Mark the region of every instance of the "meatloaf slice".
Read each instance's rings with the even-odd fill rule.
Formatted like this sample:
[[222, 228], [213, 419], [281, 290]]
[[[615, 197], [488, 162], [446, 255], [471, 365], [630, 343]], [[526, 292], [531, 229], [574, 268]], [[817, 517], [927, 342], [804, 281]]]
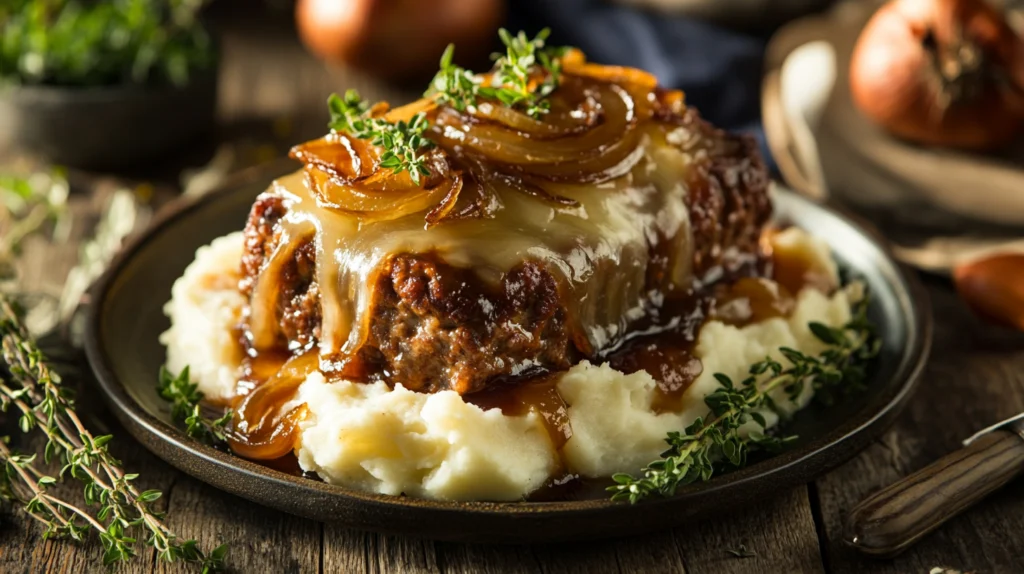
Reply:
[[[382, 379], [417, 391], [434, 392], [449, 389], [464, 394], [480, 391], [490, 384], [533, 371], [565, 369], [584, 357], [594, 358], [600, 352], [572, 320], [569, 290], [563, 276], [527, 256], [496, 282], [483, 280], [474, 270], [452, 265], [431, 251], [423, 253], [391, 252], [375, 269], [368, 302], [370, 319], [358, 349], [343, 356], [322, 356], [321, 365], [346, 377], [363, 380]], [[663, 238], [652, 243], [644, 281], [653, 301], [665, 293], [666, 272], [661, 267], [667, 258], [659, 255], [666, 241], [693, 241], [690, 266], [692, 277], [723, 276], [719, 271], [756, 257], [761, 230], [770, 215], [766, 171], [750, 138], [728, 136], [697, 119], [693, 129], [698, 134], [703, 159], [688, 173], [690, 237]], [[307, 348], [320, 340], [322, 319], [321, 292], [316, 280], [316, 249], [309, 238], [279, 271], [276, 310], [276, 346], [283, 349]], [[251, 299], [256, 279], [281, 240], [280, 220], [288, 211], [287, 202], [273, 187], [256, 200], [245, 228], [242, 292]]]

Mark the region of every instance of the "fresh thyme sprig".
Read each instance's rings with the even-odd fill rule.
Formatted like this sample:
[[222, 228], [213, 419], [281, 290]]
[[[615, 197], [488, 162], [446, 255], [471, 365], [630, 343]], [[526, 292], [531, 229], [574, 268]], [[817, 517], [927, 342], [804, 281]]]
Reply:
[[[506, 48], [506, 53], [491, 55], [495, 62], [495, 70], [492, 85], [497, 87], [489, 88], [485, 95], [497, 99], [509, 107], [522, 107], [527, 114], [534, 117], [547, 113], [550, 109], [550, 103], [546, 98], [557, 88], [560, 81], [561, 69], [559, 58], [564, 53], [564, 48], [552, 48], [544, 46], [551, 29], [542, 29], [531, 41], [522, 30], [514, 37], [506, 29], [502, 28], [498, 33]], [[545, 73], [544, 79], [537, 87], [531, 86], [531, 73], [538, 65]]]
[[[0, 295], [0, 346], [9, 377], [0, 381], [0, 409], [7, 412], [12, 406], [20, 412], [19, 427], [25, 434], [37, 429], [47, 437], [42, 460], [47, 463], [61, 456], [64, 463], [57, 477], [46, 475], [34, 466], [37, 456], [15, 453], [4, 442], [0, 450], [0, 459], [6, 470], [0, 477], [0, 495], [22, 505], [30, 516], [45, 525], [44, 537], [68, 537], [80, 541], [90, 529], [96, 531], [104, 549], [103, 562], [108, 565], [130, 559], [137, 554], [134, 547], [138, 535], [144, 535], [146, 544], [155, 548], [159, 557], [170, 562], [182, 560], [200, 565], [204, 573], [219, 570], [227, 553], [224, 545], [205, 555], [194, 540], [180, 542], [163, 521], [163, 515], [149, 506], [162, 495], [158, 490], [139, 491], [133, 483], [138, 475], [126, 473], [121, 464], [108, 450], [112, 435], [95, 436], [84, 426], [75, 410], [74, 401], [68, 388], [63, 386], [58, 374], [50, 370], [47, 360], [29, 336], [19, 316], [6, 298]], [[82, 481], [86, 509], [50, 494], [47, 490], [68, 476]], [[88, 507], [98, 507], [94, 515]]]
[[[534, 118], [550, 111], [550, 104], [547, 98], [558, 87], [561, 76], [560, 57], [566, 49], [546, 47], [545, 42], [551, 30], [545, 29], [530, 40], [523, 31], [514, 36], [502, 28], [499, 33], [507, 53], [491, 55], [496, 60], [490, 85], [484, 85], [483, 78], [453, 63], [454, 45], [449, 45], [441, 56], [439, 69], [424, 95], [461, 111], [475, 107], [480, 99], [496, 100], [506, 106], [521, 109]], [[328, 99], [330, 118], [329, 127], [336, 132], [344, 132], [356, 138], [368, 140], [383, 150], [379, 165], [399, 173], [407, 171], [415, 184], [420, 185], [421, 177], [430, 175], [423, 152], [435, 145], [422, 134], [430, 127], [425, 112], [416, 113], [409, 121], [390, 122], [373, 114], [373, 110], [354, 89], [348, 89], [343, 97], [333, 93]], [[530, 77], [538, 67], [544, 72], [544, 79], [536, 86]]]
[[752, 420], [764, 429], [767, 425], [762, 413], [764, 409], [780, 412], [770, 395], [780, 388], [792, 399], [798, 397], [808, 383], [814, 387], [816, 399], [830, 404], [841, 392], [862, 388], [866, 377], [866, 361], [878, 354], [879, 342], [866, 315], [867, 301], [865, 296], [855, 307], [851, 321], [837, 329], [814, 321], [809, 324], [811, 332], [829, 346], [817, 356], [811, 356], [784, 346], [779, 350], [789, 363], [789, 367], [769, 357], [752, 365], [747, 378], [738, 385], [722, 373], [714, 375], [722, 386], [704, 399], [711, 412], [706, 418], [700, 417], [682, 432], [670, 432], [666, 438], [669, 448], [660, 459], [649, 464], [638, 478], [625, 473], [612, 476], [616, 484], [608, 488], [614, 500], [627, 500], [633, 503], [655, 496], [666, 497], [673, 496], [679, 486], [710, 479], [717, 466], [743, 467], [751, 448], [776, 449], [789, 439], [770, 436], [755, 431], [741, 436], [739, 428]]
[[[475, 107], [481, 99], [494, 99], [508, 107], [519, 108], [532, 117], [537, 117], [550, 111], [550, 103], [546, 98], [558, 87], [561, 77], [561, 66], [559, 58], [564, 54], [565, 48], [548, 47], [544, 44], [551, 31], [545, 28], [531, 40], [522, 31], [514, 36], [505, 29], [499, 30], [499, 35], [506, 48], [506, 54], [492, 54], [495, 61], [493, 76], [488, 86], [482, 77], [453, 63], [454, 45], [449, 45], [441, 57], [440, 68], [424, 95], [461, 111]], [[531, 76], [538, 67], [544, 71], [544, 78], [538, 85], [533, 85]]]
[[483, 79], [471, 71], [453, 64], [454, 44], [449, 44], [441, 57], [439, 70], [431, 81], [429, 87], [424, 93], [424, 97], [433, 98], [440, 104], [448, 105], [459, 111], [463, 111], [475, 107], [481, 95]]
[[422, 152], [433, 147], [433, 143], [422, 135], [429, 126], [425, 113], [421, 112], [416, 114], [408, 121], [390, 122], [382, 118], [372, 117], [369, 105], [363, 101], [356, 90], [348, 89], [343, 98], [334, 93], [327, 99], [331, 118], [329, 125], [331, 129], [340, 132], [345, 132], [356, 138], [369, 140], [373, 145], [380, 146], [383, 150], [379, 166], [392, 169], [396, 174], [407, 170], [414, 184], [420, 185], [421, 176], [426, 176], [430, 173], [426, 166], [426, 159]]
[[200, 404], [204, 397], [197, 384], [192, 382], [189, 375], [189, 367], [186, 366], [176, 377], [164, 367], [160, 369], [158, 390], [161, 397], [171, 403], [172, 418], [176, 421], [184, 424], [186, 432], [189, 436], [207, 444], [217, 444], [226, 442], [225, 430], [233, 414], [232, 409], [227, 409], [221, 417], [212, 420], [205, 418], [202, 414]]

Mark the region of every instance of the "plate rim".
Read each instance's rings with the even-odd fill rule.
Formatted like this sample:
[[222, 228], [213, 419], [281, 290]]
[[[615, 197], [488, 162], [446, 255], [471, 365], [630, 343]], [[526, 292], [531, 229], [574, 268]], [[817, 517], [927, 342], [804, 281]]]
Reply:
[[[256, 499], [239, 489], [224, 487], [192, 472], [186, 459], [195, 458], [230, 472], [237, 472], [252, 480], [269, 481], [272, 486], [296, 487], [314, 494], [343, 497], [345, 503], [357, 502], [377, 507], [417, 509], [433, 512], [494, 516], [567, 515], [617, 513], [626, 509], [678, 503], [696, 497], [715, 496], [719, 491], [737, 489], [756, 481], [787, 477], [795, 467], [840, 452], [808, 478], [787, 478], [774, 491], [812, 480], [855, 456], [862, 448], [840, 448], [863, 433], [880, 434], [903, 409], [920, 380], [931, 348], [933, 325], [928, 293], [907, 266], [899, 262], [869, 223], [832, 206], [817, 204], [779, 184], [775, 185], [800, 201], [811, 203], [852, 226], [892, 264], [905, 307], [911, 312], [907, 319], [909, 341], [891, 380], [902, 379], [890, 398], [868, 417], [861, 417], [862, 408], [849, 416], [847, 421], [802, 446], [683, 489], [673, 497], [640, 502], [635, 505], [603, 499], [538, 502], [517, 501], [505, 502], [444, 501], [367, 492], [291, 475], [236, 456], [191, 439], [184, 432], [152, 415], [130, 395], [115, 373], [101, 342], [102, 311], [112, 287], [130, 262], [142, 251], [146, 244], [177, 221], [236, 191], [243, 186], [280, 175], [287, 165], [281, 159], [239, 171], [210, 192], [198, 198], [179, 197], [165, 206], [143, 233], [130, 239], [90, 291], [84, 335], [86, 358], [107, 404], [131, 436], [155, 455], [185, 473], [216, 488], [286, 512], [310, 516], [281, 504]], [[172, 456], [151, 445], [163, 441], [179, 452]], [[357, 527], [403, 533], [407, 530], [361, 524]], [[446, 538], [443, 533], [428, 532], [426, 537]], [[345, 523], [344, 515], [335, 519]]]

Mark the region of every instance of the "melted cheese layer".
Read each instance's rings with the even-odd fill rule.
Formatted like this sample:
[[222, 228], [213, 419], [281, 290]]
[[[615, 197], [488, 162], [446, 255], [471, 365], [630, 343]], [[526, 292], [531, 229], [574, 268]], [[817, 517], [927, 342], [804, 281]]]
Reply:
[[[320, 352], [322, 356], [353, 353], [365, 341], [372, 316], [373, 287], [382, 264], [392, 254], [433, 254], [450, 265], [471, 269], [485, 280], [497, 284], [512, 267], [526, 260], [537, 261], [560, 281], [574, 331], [583, 334], [593, 353], [619, 340], [631, 322], [643, 316], [664, 292], [686, 287], [690, 283], [693, 242], [687, 203], [687, 172], [707, 153], [701, 149], [686, 152], [666, 141], [684, 141], [694, 137], [684, 125], [671, 127], [650, 123], [642, 127], [640, 151], [644, 156], [630, 171], [613, 180], [599, 184], [544, 183], [545, 191], [577, 200], [579, 206], [569, 207], [552, 204], [525, 194], [508, 191], [496, 195], [502, 206], [492, 218], [448, 222], [426, 229], [421, 212], [386, 222], [361, 222], [356, 216], [319, 206], [301, 171], [275, 181], [270, 190], [284, 197], [287, 211], [279, 225], [280, 241], [256, 280], [251, 313], [252, 345], [258, 351], [273, 347], [278, 327], [275, 315], [280, 271], [302, 243], [313, 240], [316, 252], [316, 274], [322, 309]], [[662, 272], [653, 285], [648, 275], [656, 255]]]

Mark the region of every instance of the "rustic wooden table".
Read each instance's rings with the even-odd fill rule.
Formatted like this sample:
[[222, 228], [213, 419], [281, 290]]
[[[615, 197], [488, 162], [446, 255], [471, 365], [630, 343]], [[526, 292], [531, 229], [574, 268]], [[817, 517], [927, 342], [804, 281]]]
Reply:
[[[230, 546], [229, 566], [235, 572], [578, 572], [582, 573], [647, 572], [836, 572], [927, 573], [934, 568], [991, 573], [1024, 571], [1024, 483], [1014, 483], [952, 521], [894, 561], [878, 561], [861, 557], [840, 543], [844, 514], [864, 496], [958, 447], [961, 439], [993, 421], [1024, 410], [1024, 335], [985, 325], [968, 313], [944, 279], [925, 278], [937, 326], [931, 361], [913, 401], [894, 426], [856, 458], [814, 482], [764, 499], [757, 506], [655, 535], [636, 537], [625, 531], [619, 540], [536, 546], [488, 546], [447, 543], [353, 531], [284, 514], [220, 492], [170, 467], [132, 441], [100, 407], [95, 408], [96, 419], [117, 435], [114, 449], [130, 472], [139, 472], [144, 488], [161, 488], [170, 526], [184, 537], [195, 537], [207, 549], [224, 542]], [[241, 29], [229, 26], [224, 35], [220, 138], [255, 159], [283, 154], [287, 143], [318, 135], [324, 124], [323, 101], [327, 93], [353, 86], [373, 97], [401, 98], [353, 72], [327, 69], [305, 54], [285, 26], [255, 23]], [[0, 517], [0, 572], [101, 572], [101, 548], [96, 540], [83, 544], [40, 540], [40, 529], [16, 510], [5, 506]], [[73, 240], [59, 246], [31, 243], [24, 257], [23, 288], [58, 291], [69, 268], [76, 260], [78, 245], [94, 226], [104, 189], [100, 185], [72, 196]], [[140, 548], [142, 556], [118, 570], [130, 572], [185, 571], [159, 562], [149, 548]], [[167, 166], [156, 166], [153, 178], [165, 190], [175, 186]], [[728, 551], [742, 547], [754, 556], [737, 557]], [[83, 401], [94, 396], [86, 390]]]

